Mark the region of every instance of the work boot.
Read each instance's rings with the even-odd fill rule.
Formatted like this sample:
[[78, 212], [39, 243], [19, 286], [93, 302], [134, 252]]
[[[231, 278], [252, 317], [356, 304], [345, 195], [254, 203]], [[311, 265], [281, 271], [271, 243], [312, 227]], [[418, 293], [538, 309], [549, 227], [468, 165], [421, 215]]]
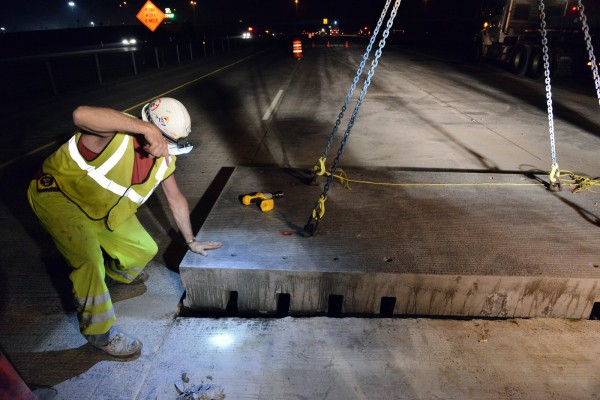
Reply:
[[97, 335], [84, 335], [90, 344], [99, 349], [115, 357], [127, 357], [135, 354], [141, 352], [142, 346], [141, 341], [130, 336], [125, 333], [120, 331], [115, 328], [110, 328], [109, 332]]
[[135, 285], [145, 283], [149, 278], [149, 274], [143, 270], [139, 273], [139, 274], [133, 281], [128, 284], [133, 285]]
[[108, 287], [110, 287], [118, 284], [127, 285], [136, 285], [144, 283], [149, 279], [149, 274], [143, 270], [139, 273], [139, 274], [134, 280], [129, 283], [121, 282], [111, 278], [107, 275], [106, 274], [105, 281]]

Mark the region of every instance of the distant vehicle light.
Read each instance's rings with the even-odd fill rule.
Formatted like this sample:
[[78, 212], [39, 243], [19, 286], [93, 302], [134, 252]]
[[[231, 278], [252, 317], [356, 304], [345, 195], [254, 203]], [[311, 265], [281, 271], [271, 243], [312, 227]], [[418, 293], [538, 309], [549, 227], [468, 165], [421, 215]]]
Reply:
[[251, 37], [251, 33], [249, 32], [243, 32], [242, 34], [242, 38], [245, 39], [250, 39]]
[[363, 27], [365, 28], [362, 28], [357, 32], [358, 36], [363, 36], [367, 37], [371, 36], [371, 32], [367, 26]]
[[123, 45], [135, 45], [137, 42], [137, 40], [133, 38], [129, 39], [123, 39], [122, 42]]

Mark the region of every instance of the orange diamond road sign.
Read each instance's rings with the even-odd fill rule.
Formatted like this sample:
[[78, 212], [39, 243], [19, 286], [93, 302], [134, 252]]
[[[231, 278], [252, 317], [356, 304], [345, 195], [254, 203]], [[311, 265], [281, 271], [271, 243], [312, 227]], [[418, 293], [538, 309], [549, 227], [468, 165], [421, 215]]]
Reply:
[[150, 1], [147, 1], [140, 11], [138, 12], [137, 17], [141, 22], [153, 32], [154, 32], [161, 23], [165, 17], [165, 14]]

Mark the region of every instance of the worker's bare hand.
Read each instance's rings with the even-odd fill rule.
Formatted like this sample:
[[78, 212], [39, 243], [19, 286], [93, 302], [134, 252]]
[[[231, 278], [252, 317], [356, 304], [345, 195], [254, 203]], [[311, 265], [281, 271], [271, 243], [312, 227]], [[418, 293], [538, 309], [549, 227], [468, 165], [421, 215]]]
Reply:
[[206, 251], [207, 250], [213, 250], [222, 247], [222, 243], [220, 242], [195, 242], [195, 241], [189, 244], [189, 246], [190, 250], [196, 253], [206, 256], [208, 255]]
[[166, 157], [169, 162], [168, 144], [158, 129], [150, 124], [150, 129], [143, 135], [147, 143], [144, 147], [144, 149], [150, 156], [155, 158]]

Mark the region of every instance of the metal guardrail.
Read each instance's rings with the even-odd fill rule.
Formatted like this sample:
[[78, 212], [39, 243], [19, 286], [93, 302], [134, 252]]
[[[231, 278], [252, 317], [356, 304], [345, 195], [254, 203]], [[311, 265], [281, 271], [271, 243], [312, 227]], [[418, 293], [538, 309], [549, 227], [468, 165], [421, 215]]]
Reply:
[[119, 43], [78, 50], [0, 59], [0, 85], [3, 95], [18, 99], [34, 96], [56, 96], [74, 91], [88, 88], [108, 82], [136, 76], [150, 71], [197, 61], [204, 58], [237, 50], [252, 44], [252, 41], [236, 38], [226, 37], [187, 43], [171, 43], [160, 46], [154, 46], [143, 43], [135, 45], [123, 45]]

